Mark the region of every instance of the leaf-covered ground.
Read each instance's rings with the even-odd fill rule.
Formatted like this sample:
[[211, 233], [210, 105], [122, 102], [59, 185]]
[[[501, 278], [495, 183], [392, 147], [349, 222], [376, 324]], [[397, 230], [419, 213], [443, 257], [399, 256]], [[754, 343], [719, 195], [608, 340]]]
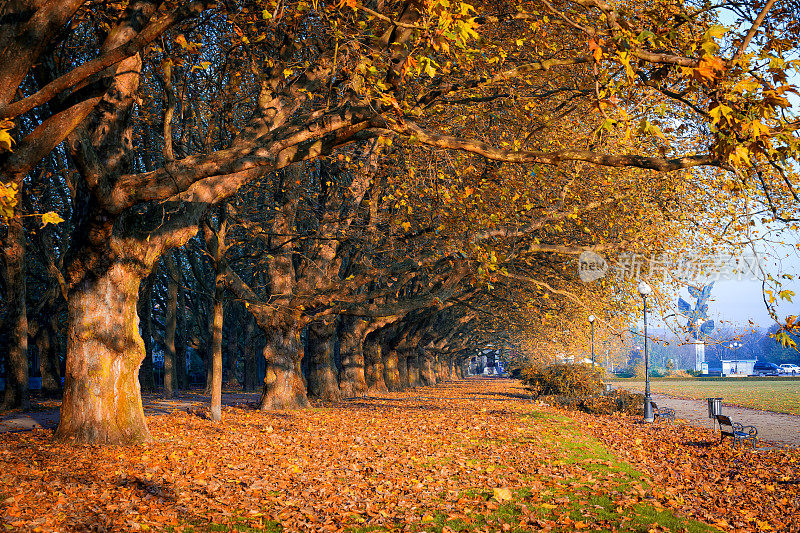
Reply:
[[[507, 380], [475, 379], [300, 411], [263, 413], [244, 406], [224, 409], [224, 424], [216, 425], [196, 414], [181, 411], [147, 418], [155, 441], [139, 447], [88, 447], [54, 442], [49, 430], [0, 435], [0, 528], [24, 531], [120, 531], [143, 530], [190, 531], [541, 531], [714, 531], [708, 524], [739, 530], [799, 530], [797, 452], [739, 453], [726, 446], [705, 446], [712, 434], [683, 426], [645, 427], [623, 417], [593, 418], [559, 412], [530, 402], [518, 382]], [[646, 468], [647, 458], [655, 458], [653, 469]]]

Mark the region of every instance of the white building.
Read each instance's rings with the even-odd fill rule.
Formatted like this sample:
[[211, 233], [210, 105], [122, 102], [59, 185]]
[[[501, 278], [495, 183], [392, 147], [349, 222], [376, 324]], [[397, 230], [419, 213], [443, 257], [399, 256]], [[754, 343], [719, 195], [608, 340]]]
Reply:
[[721, 360], [722, 370], [722, 376], [749, 376], [754, 374], [754, 366], [757, 360]]

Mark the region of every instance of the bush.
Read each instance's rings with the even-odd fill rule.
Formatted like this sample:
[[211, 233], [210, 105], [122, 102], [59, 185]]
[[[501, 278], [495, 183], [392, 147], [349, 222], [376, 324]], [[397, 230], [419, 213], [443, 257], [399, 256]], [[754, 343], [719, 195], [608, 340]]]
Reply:
[[587, 398], [578, 404], [577, 408], [589, 414], [603, 415], [607, 415], [618, 412], [630, 415], [644, 416], [644, 394], [632, 393], [623, 389], [616, 389], [607, 395]]
[[599, 394], [603, 389], [603, 382], [604, 370], [598, 366], [593, 370], [590, 365], [576, 364], [555, 364], [544, 367], [529, 367], [523, 370], [522, 375], [523, 381], [536, 398], [543, 396], [559, 396], [567, 398], [581, 398]]

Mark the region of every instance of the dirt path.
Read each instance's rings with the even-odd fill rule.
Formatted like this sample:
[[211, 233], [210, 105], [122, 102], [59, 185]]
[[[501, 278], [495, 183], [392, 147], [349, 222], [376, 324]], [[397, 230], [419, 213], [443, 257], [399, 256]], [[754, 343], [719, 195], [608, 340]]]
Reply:
[[[738, 422], [744, 425], [754, 425], [758, 430], [758, 439], [789, 445], [800, 446], [800, 416], [746, 408], [731, 405], [723, 403], [723, 413], [729, 416], [734, 422]], [[696, 400], [679, 398], [658, 394], [653, 394], [653, 398], [660, 407], [668, 407], [675, 410], [677, 418], [685, 419], [690, 423], [701, 427], [712, 428], [712, 422], [708, 417], [708, 403], [704, 400]]]

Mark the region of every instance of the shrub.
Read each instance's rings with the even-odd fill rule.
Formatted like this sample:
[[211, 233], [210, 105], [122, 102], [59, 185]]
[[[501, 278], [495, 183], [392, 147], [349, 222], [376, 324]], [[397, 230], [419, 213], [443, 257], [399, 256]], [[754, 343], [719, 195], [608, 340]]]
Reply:
[[644, 394], [632, 393], [623, 389], [617, 389], [604, 396], [598, 396], [584, 399], [577, 407], [579, 409], [590, 414], [607, 415], [615, 412], [619, 412], [630, 415], [644, 416]]
[[584, 397], [553, 396], [550, 400], [552, 404], [565, 409], [579, 410], [594, 415], [610, 415], [614, 413], [623, 413], [628, 415], [643, 416], [644, 412], [644, 394], [633, 393], [619, 389], [611, 391], [608, 395], [599, 395]]
[[528, 367], [522, 371], [523, 381], [536, 398], [543, 396], [560, 396], [568, 398], [580, 398], [599, 394], [604, 389], [602, 380], [604, 373], [603, 368], [597, 367], [593, 370], [591, 366], [580, 364], [554, 364], [543, 367]]

